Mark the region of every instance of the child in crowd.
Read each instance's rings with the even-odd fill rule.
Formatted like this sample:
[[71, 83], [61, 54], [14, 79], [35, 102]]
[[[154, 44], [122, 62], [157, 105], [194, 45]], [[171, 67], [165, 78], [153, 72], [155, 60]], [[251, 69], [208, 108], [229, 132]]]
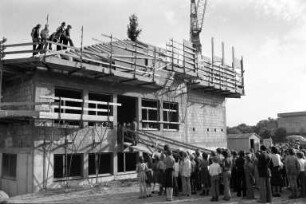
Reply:
[[146, 172], [148, 169], [147, 165], [144, 162], [144, 160], [142, 156], [139, 157], [139, 162], [136, 167], [137, 176], [140, 189], [140, 194], [139, 198], [145, 198], [147, 197], [146, 186]]
[[212, 159], [212, 163], [209, 167], [209, 173], [211, 177], [211, 193], [212, 197], [211, 201], [218, 201], [219, 191], [219, 185], [220, 175], [222, 172], [222, 170], [220, 164], [218, 163], [218, 159], [217, 157], [213, 157]]

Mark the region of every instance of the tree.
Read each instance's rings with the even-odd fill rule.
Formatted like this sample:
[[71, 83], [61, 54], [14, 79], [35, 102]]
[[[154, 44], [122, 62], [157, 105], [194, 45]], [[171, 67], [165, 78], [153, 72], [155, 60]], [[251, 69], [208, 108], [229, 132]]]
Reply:
[[134, 14], [129, 17], [129, 21], [130, 21], [127, 27], [127, 34], [129, 39], [133, 41], [137, 41], [137, 40], [139, 36], [142, 31], [142, 29], [138, 28], [139, 24], [138, 26], [138, 17]]
[[285, 142], [286, 140], [286, 138], [287, 132], [285, 128], [279, 127], [281, 128], [277, 128], [274, 133], [273, 136], [274, 143], [275, 142]]

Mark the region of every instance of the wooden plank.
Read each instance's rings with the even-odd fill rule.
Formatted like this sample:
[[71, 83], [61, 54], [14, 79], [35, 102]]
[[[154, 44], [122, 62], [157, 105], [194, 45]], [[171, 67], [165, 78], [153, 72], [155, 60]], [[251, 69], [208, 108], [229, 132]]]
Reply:
[[[81, 114], [72, 114], [64, 113], [58, 114], [60, 113], [44, 112], [40, 112], [39, 114], [39, 118], [44, 119], [57, 119], [68, 120], [77, 121], [81, 120]], [[87, 115], [83, 115], [82, 121], [113, 121], [113, 116], [103, 116]]]
[[0, 107], [7, 106], [17, 106], [32, 105], [36, 105], [51, 104], [57, 104], [59, 103], [51, 102], [2, 102], [0, 105]]
[[39, 111], [29, 110], [0, 110], [0, 118], [13, 117], [38, 117], [39, 115]]
[[38, 51], [33, 51], [33, 49], [29, 50], [12, 51], [4, 52], [5, 55], [14, 54], [30, 53], [36, 52]]

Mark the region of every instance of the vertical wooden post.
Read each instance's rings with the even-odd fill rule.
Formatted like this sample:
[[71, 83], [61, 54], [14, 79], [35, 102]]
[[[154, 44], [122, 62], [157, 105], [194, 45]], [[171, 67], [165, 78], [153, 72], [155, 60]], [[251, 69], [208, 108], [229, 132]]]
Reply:
[[235, 58], [235, 50], [233, 46], [232, 49], [232, 67], [234, 75], [234, 81], [235, 87], [234, 88], [236, 93], [236, 84], [237, 86], [236, 81], [236, 73], [235, 69], [236, 65]]
[[211, 49], [212, 53], [212, 57], [211, 68], [211, 82], [213, 85], [214, 79], [214, 70], [213, 72], [214, 68], [214, 60], [215, 56], [214, 51], [214, 39], [212, 36], [211, 41], [212, 51]]
[[156, 54], [157, 50], [156, 52], [156, 47], [154, 47], [154, 49], [153, 53], [154, 51], [153, 55], [154, 59], [153, 60], [152, 66], [153, 70], [152, 69], [153, 73], [153, 82], [155, 82], [155, 76], [156, 62], [156, 56], [157, 52]]
[[241, 62], [240, 60], [241, 64], [241, 80], [242, 90], [242, 94], [245, 95], [244, 80], [244, 69], [243, 56], [241, 56]]
[[134, 69], [133, 78], [135, 79], [136, 78], [137, 64], [137, 48], [136, 43], [133, 43], [134, 49], [134, 54], [133, 52], [134, 58]]
[[225, 64], [225, 46], [223, 41], [221, 45], [222, 45], [222, 66], [226, 65]]
[[83, 27], [82, 25], [81, 32], [81, 49], [80, 47], [81, 55], [80, 57], [81, 61], [81, 70], [83, 67], [82, 61], [83, 57]]
[[112, 63], [113, 55], [112, 57], [113, 53], [113, 38], [111, 34], [110, 39], [111, 40], [110, 45], [111, 49], [110, 58], [109, 73], [111, 76], [112, 72]]
[[172, 38], [171, 40], [172, 46], [171, 44], [172, 47], [172, 51], [171, 49], [172, 55], [172, 71], [174, 71], [174, 42]]

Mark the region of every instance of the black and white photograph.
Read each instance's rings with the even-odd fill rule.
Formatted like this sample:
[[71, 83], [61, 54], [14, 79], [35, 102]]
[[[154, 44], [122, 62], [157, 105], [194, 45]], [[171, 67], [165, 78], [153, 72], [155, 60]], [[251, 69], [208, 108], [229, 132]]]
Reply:
[[0, 203], [92, 203], [115, 204], [199, 203], [248, 204], [254, 203], [297, 204], [306, 203], [306, 1], [302, 0], [0, 0]]

